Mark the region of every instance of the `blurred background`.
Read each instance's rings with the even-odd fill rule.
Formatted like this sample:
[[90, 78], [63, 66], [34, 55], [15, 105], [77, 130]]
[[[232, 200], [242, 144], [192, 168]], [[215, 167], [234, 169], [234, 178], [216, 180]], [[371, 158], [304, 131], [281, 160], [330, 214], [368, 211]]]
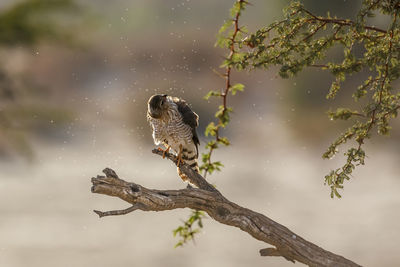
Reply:
[[[209, 90], [219, 90], [225, 82], [213, 72], [220, 64], [226, 51], [213, 47], [219, 27], [228, 16], [233, 0], [214, 1], [108, 0], [1, 0], [0, 6], [0, 266], [189, 266], [293, 266], [282, 258], [261, 258], [257, 251], [268, 246], [239, 230], [206, 218], [204, 230], [194, 242], [176, 250], [172, 232], [189, 214], [189, 210], [177, 210], [159, 213], [137, 211], [126, 216], [99, 218], [92, 210], [122, 209], [129, 206], [121, 200], [90, 193], [90, 178], [110, 166], [123, 178], [150, 188], [173, 189], [184, 187], [172, 163], [150, 153], [153, 146], [150, 129], [145, 119], [147, 99], [154, 93], [164, 93], [184, 98], [200, 116], [199, 134], [203, 146], [208, 139], [202, 134], [205, 127], [212, 119], [219, 103], [202, 99]], [[223, 171], [207, 178], [231, 201], [264, 214], [318, 245], [367, 266], [398, 266], [400, 262], [397, 242], [400, 238], [399, 124], [395, 120], [390, 138], [377, 136], [366, 143], [367, 158], [366, 165], [356, 170], [353, 179], [346, 183], [342, 199], [331, 200], [329, 188], [323, 185], [323, 176], [344, 162], [342, 157], [323, 162], [321, 156], [327, 146], [349, 124], [327, 120], [326, 110], [345, 105], [357, 83], [357, 77], [348, 81], [335, 102], [324, 99], [333, 77], [319, 70], [306, 71], [294, 79], [281, 80], [272, 69], [267, 72], [233, 73], [233, 80], [247, 85], [244, 92], [228, 100], [234, 108], [232, 122], [223, 133], [231, 138], [231, 146], [217, 150], [214, 157], [225, 164]], [[240, 21], [251, 30], [281, 18], [283, 7], [289, 2], [278, 0], [265, 1], [254, 0]], [[319, 15], [328, 11], [341, 17], [354, 17], [361, 1], [328, 1], [306, 0], [304, 4]], [[385, 18], [374, 19], [374, 25], [386, 24]]]

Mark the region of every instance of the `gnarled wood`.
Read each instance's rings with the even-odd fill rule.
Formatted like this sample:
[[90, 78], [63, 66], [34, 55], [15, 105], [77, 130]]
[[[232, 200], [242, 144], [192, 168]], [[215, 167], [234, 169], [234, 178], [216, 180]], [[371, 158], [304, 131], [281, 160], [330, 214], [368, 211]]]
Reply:
[[[181, 208], [188, 208], [205, 211], [212, 218], [221, 223], [228, 225], [237, 227], [248, 233], [256, 239], [263, 241], [276, 247], [274, 248], [268, 248], [260, 250], [261, 256], [281, 256], [288, 260], [293, 262], [298, 261], [311, 266], [360, 266], [355, 263], [343, 257], [323, 249], [312, 243], [307, 241], [284, 226], [259, 213], [253, 211], [242, 207], [226, 199], [216, 188], [211, 185], [200, 175], [192, 170], [189, 166], [181, 165], [180, 168], [187, 176], [192, 184], [200, 188], [190, 188], [178, 190], [163, 190], [149, 189], [134, 183], [127, 182], [119, 178], [113, 170], [107, 168], [103, 171], [107, 176], [98, 176], [92, 179], [92, 192], [112, 196], [118, 197], [132, 205], [132, 207], [122, 210], [103, 212], [99, 211], [95, 211], [100, 217], [114, 215], [123, 215], [138, 209], [145, 211], [156, 211], [171, 210]], [[171, 160], [176, 163], [176, 157], [169, 153], [167, 157]], [[162, 155], [162, 152], [153, 149], [153, 153]]]

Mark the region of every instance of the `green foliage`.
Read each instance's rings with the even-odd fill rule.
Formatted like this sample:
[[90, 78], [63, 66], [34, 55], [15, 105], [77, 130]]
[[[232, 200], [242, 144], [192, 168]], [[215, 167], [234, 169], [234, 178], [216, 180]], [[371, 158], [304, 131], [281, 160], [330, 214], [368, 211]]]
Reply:
[[215, 117], [219, 119], [219, 123], [217, 127], [219, 126], [222, 127], [226, 127], [230, 120], [230, 114], [233, 110], [232, 108], [221, 105], [220, 105], [217, 112], [215, 113]]
[[329, 174], [325, 176], [325, 184], [329, 185], [331, 189], [331, 195], [332, 199], [335, 196], [340, 198], [341, 196], [336, 189], [343, 189], [343, 185], [344, 179], [349, 180], [351, 174], [357, 165], [364, 165], [365, 153], [360, 146], [357, 148], [351, 148], [344, 154], [347, 156], [347, 160], [344, 166], [335, 170], [330, 172]]
[[221, 93], [216, 91], [209, 91], [204, 97], [205, 100], [209, 100], [210, 97], [215, 96], [221, 96]]
[[[328, 112], [330, 120], [352, 120], [354, 125], [341, 135], [332, 143], [324, 154], [322, 158], [331, 158], [338, 152], [339, 146], [351, 140], [355, 141], [357, 145], [344, 153], [346, 161], [343, 166], [329, 173], [325, 178], [326, 184], [332, 187], [331, 196], [340, 196], [336, 189], [342, 189], [344, 180], [349, 180], [355, 166], [364, 164], [365, 152], [360, 148], [365, 140], [371, 136], [371, 131], [376, 129], [379, 135], [387, 135], [390, 130], [389, 119], [397, 117], [397, 112], [400, 107], [400, 92], [393, 87], [393, 83], [400, 77], [400, 34], [399, 19], [400, 3], [396, 1], [380, 1], [364, 0], [355, 21], [333, 17], [328, 14], [324, 17], [315, 15], [309, 11], [299, 1], [292, 1], [288, 8], [284, 11], [285, 19], [273, 23], [250, 34], [244, 38], [241, 45], [248, 47], [239, 52], [236, 60], [227, 60], [226, 64], [238, 70], [247, 69], [267, 69], [272, 65], [280, 66], [279, 75], [284, 79], [295, 75], [307, 67], [320, 68], [329, 72], [335, 77], [326, 98], [334, 99], [340, 91], [343, 83], [349, 75], [362, 72], [370, 74], [366, 80], [362, 81], [353, 94], [354, 101], [365, 100], [360, 113], [347, 107]], [[367, 24], [367, 18], [377, 14], [383, 14], [391, 17], [391, 22], [384, 30]], [[340, 48], [344, 51], [342, 61], [327, 60], [327, 53], [333, 48]]]
[[[229, 146], [230, 142], [227, 137], [220, 136], [220, 129], [226, 127], [230, 121], [230, 114], [234, 110], [227, 106], [227, 98], [229, 91], [233, 96], [239, 91], [244, 91], [244, 85], [239, 83], [231, 85], [230, 80], [230, 75], [232, 66], [240, 66], [240, 62], [243, 61], [245, 54], [237, 52], [241, 46], [242, 33], [246, 32], [244, 28], [239, 28], [238, 21], [240, 16], [246, 5], [245, 1], [239, 0], [234, 3], [234, 5], [230, 12], [231, 18], [225, 22], [219, 31], [217, 39], [216, 46], [223, 48], [227, 48], [229, 52], [221, 67], [225, 68], [226, 72], [223, 76], [226, 82], [226, 87], [220, 91], [209, 91], [203, 99], [208, 100], [212, 97], [216, 97], [222, 99], [222, 103], [215, 114], [215, 118], [217, 118], [217, 123], [213, 122], [209, 123], [205, 130], [205, 135], [215, 138], [206, 144], [207, 153], [202, 153], [202, 164], [199, 168], [204, 174], [205, 178], [207, 174], [211, 174], [215, 171], [220, 171], [224, 165], [219, 161], [212, 161], [211, 156], [214, 150], [218, 149], [219, 145]], [[188, 241], [193, 239], [195, 234], [202, 228], [202, 218], [205, 217], [204, 213], [192, 210], [192, 213], [188, 220], [181, 226], [174, 230], [174, 236], [178, 235], [182, 238], [175, 246], [181, 246]], [[192, 231], [192, 226], [196, 221], [200, 227]]]
[[233, 85], [230, 90], [232, 94], [233, 95], [237, 95], [235, 94], [239, 91], [242, 92], [244, 91], [244, 87], [246, 87], [242, 84], [238, 83], [234, 85]]
[[[352, 139], [356, 144], [344, 153], [346, 160], [343, 166], [331, 171], [325, 177], [325, 184], [331, 187], [331, 197], [341, 197], [338, 190], [343, 188], [344, 181], [349, 180], [356, 166], [364, 165], [366, 155], [362, 147], [366, 139], [370, 138], [372, 130], [376, 130], [378, 134], [387, 135], [390, 130], [389, 119], [397, 117], [400, 106], [400, 92], [393, 84], [400, 76], [400, 31], [399, 22], [400, 2], [389, 0], [376, 1], [364, 0], [355, 21], [333, 17], [329, 13], [325, 16], [317, 16], [310, 12], [298, 1], [292, 1], [284, 11], [285, 18], [244, 36], [247, 32], [244, 27], [239, 27], [238, 20], [246, 5], [246, 1], [237, 0], [231, 10], [231, 18], [227, 20], [219, 30], [216, 45], [229, 51], [221, 66], [226, 71], [223, 75], [227, 86], [220, 91], [210, 91], [204, 98], [208, 100], [213, 97], [223, 100], [215, 115], [217, 122], [212, 122], [206, 127], [205, 134], [214, 138], [206, 144], [207, 153], [202, 153], [202, 164], [199, 169], [204, 172], [204, 176], [220, 170], [223, 165], [220, 161], [213, 162], [211, 158], [213, 151], [219, 148], [219, 145], [230, 145], [229, 139], [220, 136], [220, 130], [229, 124], [232, 108], [226, 104], [229, 93], [233, 95], [244, 89], [244, 85], [240, 84], [231, 85], [230, 75], [232, 69], [239, 70], [267, 69], [272, 66], [280, 66], [279, 75], [283, 78], [290, 78], [308, 67], [319, 68], [330, 72], [335, 77], [327, 94], [327, 99], [335, 99], [347, 77], [357, 73], [369, 73], [369, 77], [362, 81], [353, 94], [353, 100], [356, 102], [363, 98], [361, 111], [356, 111], [350, 107], [342, 107], [328, 113], [331, 120], [345, 120], [352, 121], [352, 125], [331, 144], [323, 155], [324, 159], [330, 159], [338, 153], [339, 147]], [[201, 219], [193, 214], [185, 224], [174, 231], [175, 235], [179, 234], [183, 239], [176, 246], [180, 246], [192, 238], [196, 232], [191, 229], [192, 224]], [[367, 18], [377, 14], [383, 14], [391, 18], [391, 22], [384, 30], [367, 24]], [[334, 48], [343, 49], [343, 59], [339, 61], [327, 60], [327, 54]]]
[[[33, 158], [33, 151], [27, 138], [27, 133], [38, 128], [50, 127], [53, 123], [60, 123], [72, 120], [71, 113], [58, 107], [51, 107], [40, 102], [40, 98], [36, 99], [34, 94], [37, 92], [38, 85], [30, 83], [23, 77], [9, 77], [8, 73], [0, 67], [0, 154], [8, 154], [12, 151], [24, 156], [29, 159]], [[76, 15], [80, 8], [75, 4], [73, 0], [26, 0], [24, 1], [18, 1], [10, 7], [1, 10], [0, 15], [0, 48], [3, 49], [14, 46], [20, 46], [31, 47], [39, 44], [43, 41], [55, 41], [64, 45], [71, 45], [73, 40], [71, 31], [57, 19], [55, 15]], [[26, 95], [32, 99], [25, 101]]]
[[57, 40], [65, 42], [69, 40], [72, 34], [67, 33], [66, 29], [60, 30], [61, 25], [57, 23], [55, 19], [49, 15], [55, 12], [62, 14], [69, 13], [78, 11], [79, 9], [73, 0], [27, 0], [14, 5], [0, 14], [0, 44], [10, 46], [18, 44], [29, 45], [33, 45], [44, 39], [51, 40]]
[[353, 116], [365, 116], [356, 111], [353, 111], [347, 108], [339, 108], [335, 111], [329, 111], [328, 114], [330, 119], [332, 120], [336, 120], [340, 119], [343, 120], [347, 120], [351, 118]]
[[212, 122], [206, 127], [205, 132], [205, 136], [210, 136], [208, 135], [215, 136], [217, 132], [217, 126], [213, 123], [215, 122]]
[[239, 52], [242, 47], [242, 43], [243, 35], [246, 31], [243, 27], [239, 27], [238, 21], [241, 14], [244, 10], [247, 4], [247, 1], [237, 0], [234, 4], [230, 11], [231, 19], [226, 20], [220, 29], [217, 38], [216, 46], [223, 48], [228, 49], [227, 55], [220, 68], [225, 68], [225, 74], [223, 76], [226, 81], [226, 87], [219, 92], [217, 91], [209, 91], [204, 98], [208, 101], [210, 97], [216, 97], [222, 99], [222, 105], [219, 106], [215, 116], [218, 120], [217, 123], [213, 122], [210, 122], [205, 131], [206, 137], [210, 135], [215, 138], [215, 140], [208, 142], [206, 146], [208, 152], [202, 154], [202, 164], [199, 169], [204, 172], [204, 177], [208, 174], [212, 174], [215, 170], [220, 171], [223, 165], [220, 161], [212, 162], [211, 157], [213, 151], [218, 148], [219, 144], [227, 146], [231, 144], [228, 138], [220, 136], [219, 130], [226, 127], [230, 121], [230, 115], [233, 111], [233, 108], [227, 106], [227, 99], [229, 91], [233, 96], [240, 92], [244, 91], [244, 85], [239, 83], [232, 85], [231, 86], [230, 79], [231, 70], [232, 66], [244, 68], [241, 64], [245, 58], [244, 59], [245, 53]]
[[205, 216], [204, 212], [196, 210], [192, 210], [188, 220], [184, 221], [182, 226], [180, 226], [173, 230], [173, 234], [175, 238], [177, 236], [181, 238], [175, 246], [176, 247], [182, 246], [189, 241], [192, 240], [194, 241], [195, 234], [199, 232], [203, 227], [203, 223], [202, 221], [205, 217]]

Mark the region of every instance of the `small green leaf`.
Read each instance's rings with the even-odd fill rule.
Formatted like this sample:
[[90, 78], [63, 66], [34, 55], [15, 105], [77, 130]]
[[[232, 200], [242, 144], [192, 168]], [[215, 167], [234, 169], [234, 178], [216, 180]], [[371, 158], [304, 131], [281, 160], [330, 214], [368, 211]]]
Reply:
[[210, 122], [206, 128], [205, 131], [205, 136], [210, 136], [208, 135], [215, 136], [218, 129], [218, 127], [213, 123], [215, 122]]
[[222, 26], [221, 26], [219, 30], [219, 34], [220, 34], [224, 33], [227, 29], [233, 25], [234, 25], [234, 21], [230, 19], [226, 21], [225, 22]]
[[205, 100], [209, 100], [210, 97], [215, 96], [221, 96], [221, 93], [217, 91], [210, 91], [203, 97]]
[[336, 189], [337, 188], [333, 188], [333, 191], [334, 193], [337, 198], [341, 198], [341, 196]]
[[[202, 220], [206, 217], [204, 212], [202, 211], [196, 210], [192, 210], [190, 215], [188, 219], [184, 221], [182, 225], [176, 228], [173, 232], [174, 237], [178, 235], [181, 239], [176, 243], [175, 248], [182, 246], [186, 243], [191, 240], [194, 240], [195, 234], [199, 233], [201, 228], [203, 228], [203, 225]], [[197, 224], [198, 228], [194, 228], [194, 225], [197, 221]]]
[[226, 146], [230, 145], [230, 144], [229, 140], [225, 137], [219, 137], [218, 140], [218, 142], [225, 145]]
[[245, 86], [244, 85], [240, 83], [237, 83], [230, 88], [232, 95], [236, 95], [237, 91], [241, 91], [241, 92], [243, 91]]

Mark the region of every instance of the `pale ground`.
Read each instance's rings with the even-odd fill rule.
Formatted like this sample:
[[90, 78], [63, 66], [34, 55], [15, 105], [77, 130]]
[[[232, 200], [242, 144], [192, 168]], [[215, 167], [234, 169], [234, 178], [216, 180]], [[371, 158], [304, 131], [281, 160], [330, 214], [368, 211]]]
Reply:
[[[96, 137], [96, 141], [68, 146], [51, 146], [37, 143], [38, 157], [36, 164], [1, 162], [0, 187], [0, 266], [12, 267], [81, 266], [113, 267], [134, 266], [231, 266], [294, 266], [282, 258], [263, 258], [258, 255], [258, 250], [267, 246], [238, 229], [222, 225], [210, 219], [205, 220], [205, 230], [197, 239], [195, 244], [190, 244], [182, 248], [174, 249], [175, 240], [170, 232], [189, 214], [188, 209], [157, 213], [140, 211], [124, 216], [99, 219], [92, 211], [125, 208], [127, 204], [117, 199], [90, 193], [90, 177], [99, 174], [104, 167], [114, 168], [121, 177], [151, 188], [181, 188], [185, 186], [177, 176], [175, 167], [170, 162], [150, 153], [151, 147], [140, 147], [128, 142], [124, 131], [109, 130]], [[336, 167], [331, 161], [323, 162], [318, 151], [310, 151], [306, 147], [294, 146], [289, 135], [283, 132], [265, 143], [263, 151], [254, 152], [257, 147], [239, 141], [229, 148], [217, 152], [226, 164], [225, 171], [210, 178], [229, 199], [239, 204], [265, 214], [308, 240], [366, 266], [400, 266], [400, 257], [398, 241], [400, 237], [399, 215], [400, 205], [400, 185], [398, 157], [390, 158], [390, 150], [374, 151], [368, 160], [368, 164], [357, 172], [354, 180], [346, 184], [343, 200], [331, 200], [328, 195], [328, 188], [323, 186], [322, 177], [330, 167]], [[263, 134], [270, 137], [274, 130], [266, 130]], [[244, 163], [241, 158], [248, 159]]]

